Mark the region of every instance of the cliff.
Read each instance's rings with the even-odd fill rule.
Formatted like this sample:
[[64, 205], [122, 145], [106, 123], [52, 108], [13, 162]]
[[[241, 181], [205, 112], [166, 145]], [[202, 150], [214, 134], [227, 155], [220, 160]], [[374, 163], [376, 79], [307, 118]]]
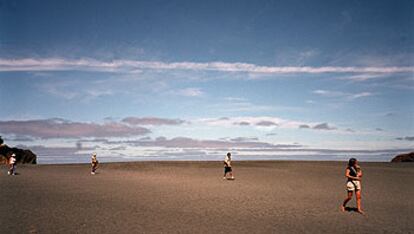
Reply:
[[14, 153], [16, 156], [17, 163], [21, 163], [36, 164], [37, 162], [37, 157], [32, 151], [23, 149], [15, 148], [10, 148], [9, 146], [2, 144], [4, 145], [0, 145], [0, 163], [4, 164], [11, 156]]
[[391, 161], [392, 162], [414, 162], [414, 152], [412, 152], [405, 154], [401, 154], [394, 157]]

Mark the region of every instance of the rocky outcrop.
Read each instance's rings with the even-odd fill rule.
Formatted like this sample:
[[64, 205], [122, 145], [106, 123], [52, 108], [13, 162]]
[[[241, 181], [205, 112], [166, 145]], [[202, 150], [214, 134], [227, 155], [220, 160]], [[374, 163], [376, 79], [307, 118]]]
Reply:
[[24, 149], [15, 148], [11, 148], [6, 145], [2, 144], [4, 145], [0, 145], [0, 163], [5, 164], [9, 158], [10, 158], [13, 153], [16, 155], [16, 159], [17, 163], [21, 163], [36, 164], [37, 162], [37, 157], [32, 151]]
[[394, 157], [391, 161], [392, 162], [414, 162], [414, 152], [412, 152], [405, 154], [401, 154]]

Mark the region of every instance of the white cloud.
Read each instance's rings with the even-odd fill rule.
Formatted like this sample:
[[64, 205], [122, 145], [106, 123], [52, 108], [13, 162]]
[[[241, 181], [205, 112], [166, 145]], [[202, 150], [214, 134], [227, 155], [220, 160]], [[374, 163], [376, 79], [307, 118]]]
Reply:
[[198, 97], [203, 96], [204, 92], [199, 88], [185, 88], [187, 89], [176, 90], [178, 91], [173, 91], [174, 94], [189, 97]]
[[313, 93], [324, 97], [337, 98], [344, 98], [350, 100], [354, 100], [359, 98], [373, 96], [374, 94], [370, 92], [353, 93], [349, 93], [337, 91], [327, 90], [314, 90]]
[[[241, 116], [237, 117], [208, 118], [197, 119], [190, 121], [195, 125], [208, 126], [213, 127], [230, 129], [235, 128], [253, 128], [260, 131], [267, 132], [277, 129], [289, 129], [294, 130], [296, 129], [304, 131], [311, 131], [330, 130], [323, 132], [329, 133], [333, 133], [343, 135], [373, 135], [378, 136], [378, 131], [359, 129], [352, 129], [348, 127], [339, 126], [333, 123], [322, 122], [318, 122], [298, 121], [294, 120], [268, 116]], [[381, 136], [385, 136], [385, 134], [381, 132]]]
[[166, 125], [180, 125], [184, 123], [185, 123], [185, 121], [180, 119], [172, 119], [153, 117], [142, 117], [144, 118], [136, 117], [127, 117], [121, 120], [122, 123], [126, 123], [133, 126], [142, 125], [151, 125], [155, 126]]
[[264, 105], [250, 102], [247, 98], [239, 97], [225, 97], [219, 99], [215, 102], [206, 106], [211, 112], [220, 113], [226, 115], [230, 113], [240, 112], [249, 113], [260, 112], [281, 111], [289, 111], [294, 112], [303, 111], [303, 108], [299, 107], [290, 106], [270, 105]]
[[388, 74], [377, 74], [373, 73], [375, 74], [358, 74], [344, 77], [338, 78], [341, 80], [349, 80], [358, 82], [363, 81], [375, 79], [385, 78]]
[[244, 102], [248, 100], [246, 98], [234, 97], [226, 97], [223, 99], [229, 102]]
[[259, 105], [251, 103], [247, 101], [242, 101], [238, 102], [216, 103], [208, 105], [207, 108], [213, 112], [220, 113], [225, 113], [244, 112], [254, 112], [271, 111], [276, 109], [275, 107], [266, 105]]
[[0, 59], [0, 71], [50, 71], [73, 70], [98, 71], [103, 72], [132, 72], [144, 70], [182, 70], [205, 71], [236, 72], [241, 72], [261, 74], [285, 74], [306, 73], [310, 74], [333, 73], [349, 73], [372, 74], [414, 73], [414, 67], [410, 66], [400, 67], [396, 66], [366, 67], [349, 66], [345, 67], [339, 66], [324, 66], [320, 67], [304, 66], [263, 66], [246, 63], [229, 63], [216, 61], [204, 63], [188, 62], [176, 62], [170, 63], [158, 61], [122, 60], [102, 61], [87, 58], [77, 59], [47, 58], [40, 59], [28, 58], [22, 59]]
[[319, 96], [332, 97], [338, 97], [345, 96], [346, 94], [342, 92], [337, 91], [325, 90], [314, 90], [313, 93], [316, 94], [321, 95]]
[[351, 99], [355, 99], [363, 97], [367, 97], [372, 96], [375, 94], [368, 92], [364, 92], [360, 93], [354, 94], [349, 97]]
[[52, 82], [35, 84], [37, 88], [41, 91], [56, 97], [62, 98], [68, 100], [80, 99], [83, 102], [87, 102], [94, 99], [105, 96], [110, 96], [114, 95], [114, 91], [109, 87], [103, 84], [96, 84], [95, 82], [93, 87], [89, 87], [85, 86], [74, 80], [67, 80], [63, 81], [59, 80], [54, 81], [56, 82]]
[[231, 117], [217, 118], [210, 118], [195, 120], [198, 122], [212, 126], [230, 127], [239, 126], [243, 127], [248, 126], [257, 127], [255, 128], [262, 129], [285, 128], [298, 128], [298, 126], [305, 123], [295, 121], [287, 120], [276, 117], [261, 116], [263, 117]]
[[57, 138], [68, 138], [91, 137], [124, 137], [145, 135], [151, 133], [150, 129], [138, 126], [131, 126], [121, 123], [115, 122], [102, 124], [85, 122], [74, 122], [63, 119], [53, 118], [55, 119], [44, 119], [20, 121], [0, 121], [0, 130], [2, 134], [21, 135], [46, 139]]

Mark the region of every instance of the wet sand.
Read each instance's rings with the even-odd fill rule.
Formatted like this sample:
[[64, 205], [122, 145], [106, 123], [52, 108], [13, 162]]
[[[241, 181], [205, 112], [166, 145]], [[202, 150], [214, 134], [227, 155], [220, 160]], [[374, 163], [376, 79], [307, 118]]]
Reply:
[[[341, 212], [339, 207], [346, 195], [344, 173], [346, 162], [302, 162], [282, 161], [260, 162], [233, 162], [236, 181], [226, 181], [222, 179], [223, 170], [221, 162], [149, 162], [101, 164], [97, 175], [90, 175], [89, 165], [50, 165], [18, 166], [18, 176], [7, 176], [5, 166], [1, 168], [0, 188], [0, 233], [414, 233], [414, 164], [368, 163], [361, 163], [364, 174], [364, 180], [362, 186], [363, 206], [366, 216], [353, 212]], [[348, 205], [355, 207], [354, 198]]]

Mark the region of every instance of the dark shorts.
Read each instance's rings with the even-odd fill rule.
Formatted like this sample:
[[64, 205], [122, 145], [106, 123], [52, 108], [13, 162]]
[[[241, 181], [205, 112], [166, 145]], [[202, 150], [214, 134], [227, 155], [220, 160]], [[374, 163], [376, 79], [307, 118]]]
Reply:
[[232, 172], [232, 168], [230, 167], [224, 167], [224, 171], [225, 173], [230, 172]]

